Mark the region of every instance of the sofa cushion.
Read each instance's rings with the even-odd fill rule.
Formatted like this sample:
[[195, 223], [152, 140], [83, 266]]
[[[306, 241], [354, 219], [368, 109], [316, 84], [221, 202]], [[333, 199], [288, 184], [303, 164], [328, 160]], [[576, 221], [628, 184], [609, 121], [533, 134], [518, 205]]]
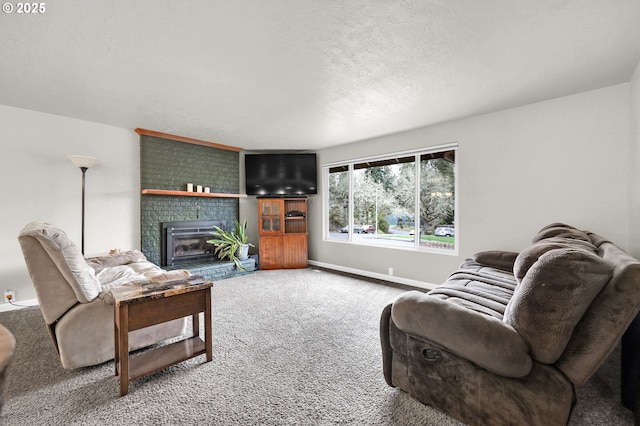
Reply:
[[471, 310], [502, 320], [505, 308], [512, 296], [517, 283], [512, 273], [499, 269], [480, 264], [471, 259], [467, 259], [460, 266], [458, 270], [453, 273], [443, 285], [437, 287], [429, 292], [430, 295], [464, 307]]
[[[612, 270], [608, 263], [589, 250], [578, 246], [557, 248], [554, 244], [537, 243], [530, 249], [540, 254], [527, 270], [514, 291], [514, 295], [505, 310], [504, 321], [515, 329], [529, 345], [533, 358], [544, 363], [553, 363], [559, 358], [567, 344], [575, 327], [592, 301], [610, 279]], [[536, 256], [530, 255], [527, 262]]]
[[28, 236], [35, 238], [42, 246], [72, 289], [79, 302], [83, 303], [87, 303], [93, 300], [97, 297], [101, 290], [100, 284], [96, 277], [94, 269], [88, 265], [79, 248], [72, 242], [64, 231], [50, 224], [42, 222], [31, 222], [25, 226], [21, 232], [19, 237]]

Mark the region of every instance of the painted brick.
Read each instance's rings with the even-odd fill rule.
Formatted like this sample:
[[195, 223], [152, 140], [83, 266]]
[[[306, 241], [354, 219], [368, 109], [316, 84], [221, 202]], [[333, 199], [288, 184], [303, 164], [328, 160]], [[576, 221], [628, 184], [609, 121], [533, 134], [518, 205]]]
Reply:
[[[215, 148], [142, 135], [140, 139], [141, 177], [141, 189], [186, 190], [186, 184], [191, 183], [211, 188], [211, 192], [235, 194], [239, 192], [239, 153]], [[151, 262], [161, 265], [161, 222], [205, 220], [223, 220], [232, 224], [239, 214], [239, 202], [237, 198], [180, 197], [159, 195], [141, 195], [141, 250]]]
[[202, 276], [209, 280], [214, 281], [241, 275], [245, 275], [256, 270], [256, 262], [254, 258], [250, 258], [240, 262], [245, 270], [245, 271], [238, 269], [232, 261], [218, 261], [206, 263], [194, 263], [170, 266], [164, 268], [168, 270], [183, 269], [188, 269], [192, 274]]

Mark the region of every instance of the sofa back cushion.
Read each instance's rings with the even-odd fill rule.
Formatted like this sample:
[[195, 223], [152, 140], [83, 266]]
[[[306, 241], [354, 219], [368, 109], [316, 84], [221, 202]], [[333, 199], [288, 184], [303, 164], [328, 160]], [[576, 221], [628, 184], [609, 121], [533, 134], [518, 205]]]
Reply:
[[536, 234], [532, 240], [532, 245], [542, 240], [555, 237], [559, 237], [569, 239], [583, 241], [591, 243], [591, 239], [588, 233], [577, 229], [577, 228], [561, 223], [554, 223], [544, 227]]
[[546, 238], [535, 243], [518, 254], [514, 262], [513, 273], [517, 280], [521, 281], [534, 263], [545, 253], [552, 250], [567, 248], [581, 249], [592, 253], [596, 253], [597, 249], [592, 243], [580, 240], [577, 240], [565, 237], [553, 236], [555, 237]]
[[[20, 241], [29, 238], [33, 238], [41, 245], [53, 264], [64, 278], [80, 303], [87, 303], [95, 299], [101, 291], [100, 284], [96, 278], [95, 271], [86, 261], [80, 250], [69, 238], [64, 231], [50, 224], [41, 222], [31, 222], [24, 227], [19, 236]], [[27, 257], [25, 252], [25, 260], [29, 269], [41, 267], [51, 267], [51, 264], [29, 265], [34, 262], [38, 260]], [[34, 282], [34, 287], [46, 286], [47, 282]], [[39, 300], [42, 305], [46, 300]]]
[[595, 253], [595, 247], [579, 243], [572, 245], [569, 238], [551, 241], [544, 239], [520, 253], [514, 267], [518, 281], [514, 294], [505, 311], [504, 321], [517, 330], [530, 347], [532, 357], [540, 362], [550, 364], [555, 362], [561, 355], [570, 339], [574, 329], [593, 300], [611, 278], [612, 272], [610, 265]]

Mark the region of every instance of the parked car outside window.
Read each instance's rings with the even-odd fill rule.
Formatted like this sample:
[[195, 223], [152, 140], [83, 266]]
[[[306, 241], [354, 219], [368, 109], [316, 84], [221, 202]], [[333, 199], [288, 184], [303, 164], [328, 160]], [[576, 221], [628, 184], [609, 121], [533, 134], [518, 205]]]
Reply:
[[434, 234], [436, 236], [440, 236], [453, 237], [455, 234], [455, 230], [453, 227], [449, 226], [440, 226], [435, 229]]
[[[360, 234], [365, 232], [362, 226], [358, 225], [355, 225], [353, 231], [355, 233], [356, 233]], [[348, 226], [346, 226], [341, 229], [341, 233], [348, 233], [349, 231], [349, 230]]]

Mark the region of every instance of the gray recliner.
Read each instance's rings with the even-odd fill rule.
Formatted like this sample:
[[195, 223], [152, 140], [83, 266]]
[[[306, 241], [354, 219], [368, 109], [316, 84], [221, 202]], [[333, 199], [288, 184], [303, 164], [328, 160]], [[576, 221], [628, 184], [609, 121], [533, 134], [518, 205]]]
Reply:
[[[138, 251], [127, 252], [95, 258], [85, 259], [78, 248], [61, 229], [43, 222], [32, 222], [25, 226], [18, 237], [44, 320], [64, 368], [71, 369], [99, 364], [114, 358], [114, 305], [109, 289], [136, 280], [146, 280], [153, 281], [183, 277], [191, 274], [185, 270], [167, 272], [150, 262]], [[131, 332], [129, 339], [129, 350], [139, 349], [183, 334], [186, 328], [186, 317]]]

